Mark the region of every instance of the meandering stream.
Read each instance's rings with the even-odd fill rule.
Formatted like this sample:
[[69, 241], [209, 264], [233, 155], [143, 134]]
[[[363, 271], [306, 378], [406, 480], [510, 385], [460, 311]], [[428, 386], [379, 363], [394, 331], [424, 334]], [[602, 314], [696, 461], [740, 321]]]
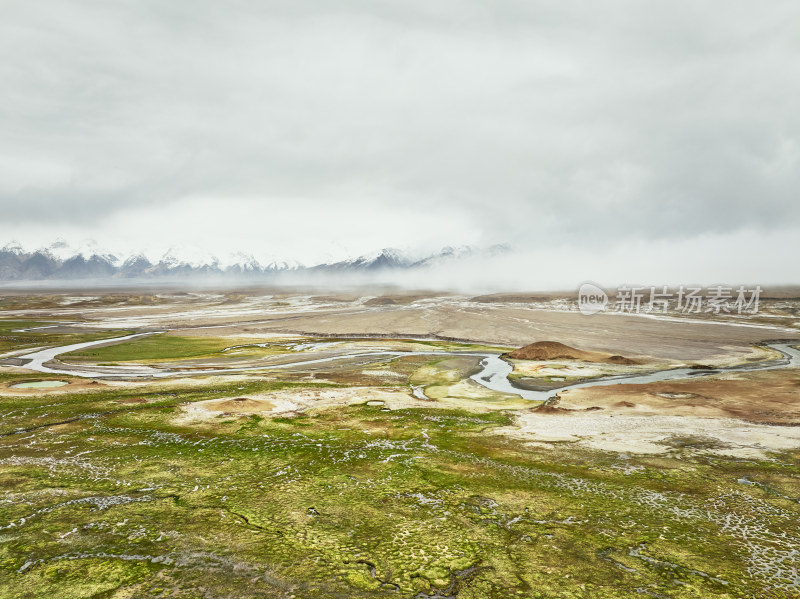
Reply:
[[574, 383], [545, 391], [524, 390], [514, 386], [508, 377], [513, 370], [513, 366], [497, 355], [486, 356], [481, 363], [482, 370], [470, 377], [474, 381], [496, 391], [518, 394], [525, 399], [544, 401], [563, 390], [622, 384], [642, 384], [665, 381], [700, 377], [723, 373], [778, 369], [800, 365], [800, 352], [789, 343], [775, 342], [764, 345], [781, 353], [783, 357], [780, 359], [728, 367], [708, 369], [677, 368], [661, 370], [653, 372], [601, 377], [593, 380]]
[[[37, 372], [60, 374], [89, 378], [128, 378], [137, 377], [162, 378], [176, 376], [219, 374], [303, 367], [344, 360], [366, 359], [366, 363], [415, 355], [465, 357], [481, 357], [480, 370], [470, 377], [475, 382], [494, 391], [518, 395], [525, 399], [536, 401], [545, 401], [560, 392], [569, 389], [622, 384], [641, 384], [664, 381], [709, 376], [714, 374], [786, 368], [800, 365], [800, 351], [791, 346], [800, 342], [772, 342], [764, 345], [783, 354], [780, 359], [712, 369], [673, 368], [653, 372], [610, 376], [570, 384], [544, 391], [527, 390], [514, 386], [509, 377], [514, 367], [497, 354], [480, 352], [457, 352], [379, 351], [315, 358], [283, 363], [248, 367], [216, 368], [165, 371], [143, 365], [123, 366], [92, 366], [90, 370], [79, 365], [50, 365], [59, 355], [95, 346], [117, 343], [155, 333], [140, 333], [116, 338], [93, 341], [46, 349], [16, 357], [21, 360], [27, 360], [23, 367]], [[417, 388], [414, 396], [424, 395], [421, 389]]]

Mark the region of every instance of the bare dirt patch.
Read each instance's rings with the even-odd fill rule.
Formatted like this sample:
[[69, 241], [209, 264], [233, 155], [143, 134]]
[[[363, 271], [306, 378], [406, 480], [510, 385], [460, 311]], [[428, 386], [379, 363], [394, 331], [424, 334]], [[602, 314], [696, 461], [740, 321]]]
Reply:
[[[516, 439], [535, 442], [569, 442], [596, 449], [643, 454], [663, 454], [678, 450], [692, 450], [744, 458], [765, 458], [772, 452], [800, 448], [800, 427], [762, 425], [730, 419], [651, 415], [647, 416], [611, 414], [603, 411], [564, 411], [552, 409], [542, 413], [538, 411], [520, 415], [515, 425], [494, 430]], [[696, 438], [702, 442], [686, 442]]]
[[[40, 395], [45, 394], [52, 395], [57, 394], [72, 393], [80, 391], [94, 391], [103, 387], [105, 384], [94, 380], [73, 378], [64, 380], [65, 384], [59, 386], [47, 387], [15, 387], [15, 385], [28, 382], [34, 382], [40, 379], [30, 377], [30, 371], [19, 371], [29, 376], [0, 383], [0, 396], [4, 395], [9, 396], [19, 396]], [[42, 379], [46, 381], [51, 379]]]
[[245, 413], [247, 414], [271, 411], [275, 409], [275, 404], [265, 399], [257, 399], [240, 397], [238, 398], [213, 400], [209, 402], [204, 402], [204, 408], [211, 411], [217, 411], [225, 413]]

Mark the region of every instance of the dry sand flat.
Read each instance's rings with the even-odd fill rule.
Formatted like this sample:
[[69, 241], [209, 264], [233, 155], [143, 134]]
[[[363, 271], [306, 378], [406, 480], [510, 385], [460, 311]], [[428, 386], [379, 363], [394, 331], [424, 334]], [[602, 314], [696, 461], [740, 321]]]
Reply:
[[588, 408], [602, 408], [604, 412], [619, 415], [661, 415], [734, 418], [749, 422], [767, 424], [800, 425], [800, 369], [782, 369], [770, 371], [729, 374], [695, 379], [668, 381], [643, 385], [619, 385], [568, 390], [560, 393], [556, 406], [568, 410], [584, 410]]
[[182, 412], [176, 420], [181, 423], [188, 423], [212, 419], [223, 415], [254, 414], [276, 416], [303, 412], [312, 408], [316, 409], [370, 402], [380, 402], [392, 410], [417, 405], [431, 405], [410, 396], [407, 392], [369, 388], [349, 387], [351, 388], [312, 390], [285, 390], [233, 399], [228, 398], [207, 400], [188, 404], [182, 407]]
[[785, 330], [762, 327], [745, 327], [695, 321], [677, 322], [642, 317], [600, 314], [588, 317], [579, 313], [529, 309], [511, 306], [476, 306], [460, 304], [448, 298], [439, 303], [431, 302], [418, 306], [367, 311], [339, 311], [335, 313], [296, 315], [290, 319], [272, 320], [249, 324], [249, 332], [285, 330], [290, 332], [308, 334], [371, 334], [441, 336], [514, 347], [519, 347], [537, 340], [553, 340], [589, 351], [597, 351], [634, 357], [639, 356], [689, 361], [736, 357], [742, 360], [752, 356], [751, 343], [788, 336]]
[[[288, 333], [318, 335], [398, 335], [441, 336], [519, 348], [534, 341], [553, 340], [587, 351], [685, 361], [708, 361], [725, 358], [745, 359], [751, 355], [750, 344], [764, 340], [800, 336], [800, 332], [778, 327], [733, 326], [700, 320], [669, 320], [628, 315], [599, 314], [591, 316], [502, 301], [474, 301], [469, 298], [449, 295], [414, 297], [364, 305], [372, 298], [330, 297], [296, 294], [271, 295], [247, 295], [213, 294], [173, 295], [163, 304], [140, 306], [107, 305], [52, 308], [9, 312], [9, 316], [34, 318], [38, 316], [72, 318], [103, 326], [180, 330], [184, 334], [241, 336]], [[742, 322], [732, 317], [722, 323]]]
[[551, 377], [555, 380], [559, 378], [563, 380], [586, 379], [604, 376], [632, 375], [639, 373], [645, 373], [655, 370], [677, 366], [677, 362], [662, 361], [657, 363], [652, 362], [636, 365], [620, 365], [601, 363], [591, 363], [569, 360], [545, 361], [514, 360], [512, 363], [514, 367], [514, 374], [527, 381], [533, 383]]
[[577, 443], [585, 447], [610, 451], [651, 454], [663, 454], [678, 449], [689, 449], [743, 458], [769, 458], [769, 452], [800, 448], [800, 427], [760, 425], [731, 419], [654, 415], [647, 416], [612, 414], [597, 411], [564, 413], [526, 413], [519, 416], [514, 426], [499, 428], [494, 431], [519, 440], [535, 442], [566, 442]]

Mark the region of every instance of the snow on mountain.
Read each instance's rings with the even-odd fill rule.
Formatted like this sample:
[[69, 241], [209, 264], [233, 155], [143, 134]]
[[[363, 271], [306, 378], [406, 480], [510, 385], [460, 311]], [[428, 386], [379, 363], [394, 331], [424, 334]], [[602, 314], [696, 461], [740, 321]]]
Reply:
[[25, 253], [25, 252], [21, 244], [17, 240], [13, 240], [6, 244], [0, 251], [0, 252], [14, 254], [19, 255]]
[[315, 271], [355, 271], [388, 269], [409, 266], [412, 262], [408, 257], [399, 250], [392, 248], [386, 248], [379, 251], [357, 257], [357, 258], [321, 264], [311, 267], [310, 270]]
[[213, 254], [201, 248], [190, 246], [172, 246], [160, 258], [159, 263], [172, 268], [181, 267], [201, 268], [206, 267], [219, 267], [220, 260]]
[[117, 254], [99, 246], [97, 242], [93, 240], [85, 240], [76, 246], [71, 245], [63, 239], [59, 239], [47, 247], [39, 250], [48, 253], [57, 259], [63, 262], [75, 257], [80, 256], [87, 260], [96, 257], [107, 263], [117, 266], [122, 262]]
[[[72, 280], [117, 278], [124, 279], [156, 279], [198, 277], [262, 277], [273, 278], [316, 273], [334, 275], [345, 273], [368, 275], [397, 270], [423, 269], [473, 257], [477, 252], [469, 247], [446, 247], [436, 253], [421, 257], [393, 248], [386, 248], [350, 259], [305, 266], [297, 262], [277, 259], [260, 260], [250, 253], [233, 252], [221, 258], [199, 247], [172, 247], [160, 255], [155, 256], [139, 253], [124, 255], [106, 250], [93, 241], [86, 241], [74, 247], [63, 240], [58, 240], [49, 246], [31, 251], [14, 241], [8, 243], [0, 249], [0, 281], [65, 279]], [[476, 254], [483, 255], [495, 255], [509, 250], [504, 246], [494, 246]]]

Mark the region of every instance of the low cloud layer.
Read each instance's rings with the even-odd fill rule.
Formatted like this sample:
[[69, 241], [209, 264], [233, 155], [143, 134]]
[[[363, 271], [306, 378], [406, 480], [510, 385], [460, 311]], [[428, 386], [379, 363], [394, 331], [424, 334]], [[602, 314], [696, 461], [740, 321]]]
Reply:
[[[426, 253], [444, 246], [510, 244], [518, 255], [560, 261], [557, 279], [635, 277], [641, 255], [653, 255], [656, 274], [718, 280], [721, 270], [747, 281], [763, 276], [798, 283], [788, 266], [763, 267], [777, 258], [771, 241], [796, 256], [800, 250], [800, 116], [795, 103], [800, 94], [800, 6], [795, 2], [643, 2], [605, 0], [594, 4], [521, 0], [421, 2], [296, 0], [292, 2], [179, 0], [68, 1], [48, 4], [13, 0], [4, 4], [0, 30], [0, 214], [0, 240], [46, 245], [61, 236], [73, 243], [92, 238], [114, 250], [155, 252], [182, 245], [312, 263], [393, 247]], [[688, 266], [686, 258], [697, 247], [709, 247], [714, 257]], [[512, 279], [520, 264], [509, 259], [504, 278]]]

